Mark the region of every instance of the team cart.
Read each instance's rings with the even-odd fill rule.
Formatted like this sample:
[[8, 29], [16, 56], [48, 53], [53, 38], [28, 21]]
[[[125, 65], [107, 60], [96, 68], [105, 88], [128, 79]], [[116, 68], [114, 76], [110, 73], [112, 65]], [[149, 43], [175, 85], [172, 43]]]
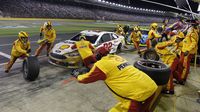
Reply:
[[72, 49], [72, 46], [76, 43], [74, 42], [79, 41], [79, 37], [83, 34], [85, 35], [86, 39], [86, 40], [90, 41], [93, 46], [97, 49], [102, 46], [106, 47], [110, 49], [110, 53], [116, 53], [121, 51], [123, 44], [124, 37], [118, 35], [113, 32], [102, 31], [94, 30], [84, 30], [72, 37], [71, 39], [60, 42], [55, 45], [52, 49], [49, 55], [49, 62], [52, 64], [68, 68], [79, 68], [83, 66], [82, 61], [77, 49]]

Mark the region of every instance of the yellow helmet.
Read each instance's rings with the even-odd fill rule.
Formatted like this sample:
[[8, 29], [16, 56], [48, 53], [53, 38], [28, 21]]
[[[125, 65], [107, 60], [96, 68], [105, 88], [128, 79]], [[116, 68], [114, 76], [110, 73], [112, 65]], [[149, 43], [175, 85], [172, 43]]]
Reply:
[[18, 37], [21, 42], [26, 43], [28, 42], [28, 33], [24, 32], [25, 31], [21, 31], [18, 33]]
[[156, 23], [152, 23], [150, 26], [150, 28], [152, 28], [156, 29], [158, 26], [158, 24]]
[[50, 27], [52, 27], [52, 22], [50, 21], [48, 21], [44, 23], [45, 28]]
[[138, 26], [136, 26], [133, 28], [134, 31], [138, 31], [139, 30]]
[[185, 38], [184, 33], [180, 31], [179, 31], [177, 35], [178, 35], [178, 38]]
[[123, 26], [120, 24], [117, 25], [118, 28]]
[[86, 40], [85, 34], [81, 34], [79, 38], [79, 40], [83, 40], [82, 39]]

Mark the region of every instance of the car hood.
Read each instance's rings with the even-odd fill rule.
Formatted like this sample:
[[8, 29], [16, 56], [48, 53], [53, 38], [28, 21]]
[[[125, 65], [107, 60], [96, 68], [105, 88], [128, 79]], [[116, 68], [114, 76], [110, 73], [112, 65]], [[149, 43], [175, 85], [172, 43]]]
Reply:
[[65, 55], [63, 54], [69, 53], [75, 51], [77, 51], [77, 49], [72, 49], [73, 44], [74, 46], [75, 41], [67, 40], [64, 42], [60, 42], [55, 45], [52, 50], [52, 52], [60, 55]]

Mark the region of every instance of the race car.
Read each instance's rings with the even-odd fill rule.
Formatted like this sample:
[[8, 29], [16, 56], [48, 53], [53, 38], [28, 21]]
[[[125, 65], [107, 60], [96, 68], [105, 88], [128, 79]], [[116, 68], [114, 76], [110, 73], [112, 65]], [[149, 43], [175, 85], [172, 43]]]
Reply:
[[78, 68], [82, 66], [83, 65], [82, 62], [81, 58], [77, 50], [78, 49], [74, 49], [70, 48], [76, 43], [74, 42], [79, 41], [79, 39], [80, 35], [84, 34], [86, 38], [86, 40], [91, 42], [92, 44], [96, 49], [103, 46], [108, 48], [109, 50], [110, 48], [110, 53], [115, 53], [121, 50], [123, 43], [124, 37], [118, 35], [113, 32], [101, 31], [88, 30], [84, 30], [74, 36], [70, 39], [62, 42], [57, 43], [52, 49], [49, 55], [49, 62], [52, 64], [68, 68]]

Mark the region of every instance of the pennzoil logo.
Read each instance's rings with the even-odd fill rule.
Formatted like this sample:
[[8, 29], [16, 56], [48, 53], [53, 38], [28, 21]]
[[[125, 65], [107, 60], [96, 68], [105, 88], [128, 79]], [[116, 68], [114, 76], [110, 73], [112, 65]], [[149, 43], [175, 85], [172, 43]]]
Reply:
[[65, 50], [63, 49], [67, 49], [71, 46], [67, 45], [63, 45], [58, 49]]
[[130, 65], [128, 62], [124, 62], [126, 63], [123, 63], [117, 66], [118, 69], [121, 70]]

